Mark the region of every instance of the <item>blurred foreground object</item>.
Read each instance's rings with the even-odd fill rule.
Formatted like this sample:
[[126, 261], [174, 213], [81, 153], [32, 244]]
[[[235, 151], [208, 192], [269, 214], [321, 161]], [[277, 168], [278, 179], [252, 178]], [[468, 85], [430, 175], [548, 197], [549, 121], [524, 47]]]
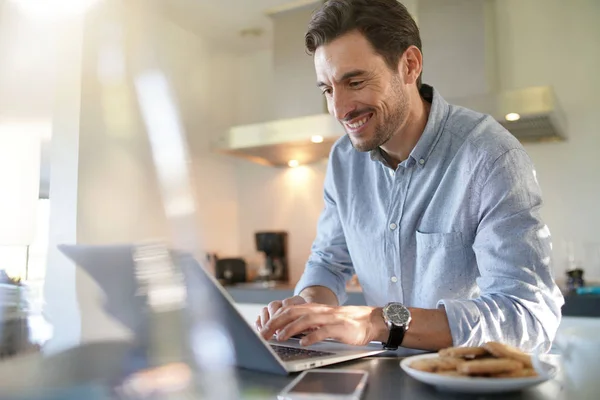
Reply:
[[17, 279], [10, 278], [4, 271], [0, 269], [0, 358], [4, 359], [12, 356], [39, 351], [46, 341], [50, 339], [52, 330], [50, 325], [43, 316], [40, 298], [35, 288]]

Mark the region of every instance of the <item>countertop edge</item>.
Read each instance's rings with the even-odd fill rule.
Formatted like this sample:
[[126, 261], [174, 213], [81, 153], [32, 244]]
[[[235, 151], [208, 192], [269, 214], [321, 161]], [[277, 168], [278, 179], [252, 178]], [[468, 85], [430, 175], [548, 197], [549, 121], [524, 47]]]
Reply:
[[[293, 288], [275, 288], [267, 289], [238, 287], [234, 286], [225, 286], [227, 291], [237, 303], [263, 304], [267, 304], [272, 301], [284, 299], [293, 295]], [[593, 317], [600, 317], [600, 295], [565, 295], [565, 303], [562, 309], [562, 316]], [[367, 305], [362, 292], [347, 292], [348, 299], [345, 305]]]

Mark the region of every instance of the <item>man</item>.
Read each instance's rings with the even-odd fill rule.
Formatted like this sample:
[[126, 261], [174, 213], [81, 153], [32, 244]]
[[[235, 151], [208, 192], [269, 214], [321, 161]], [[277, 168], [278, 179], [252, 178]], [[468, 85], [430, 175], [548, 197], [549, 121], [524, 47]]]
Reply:
[[[550, 232], [540, 218], [541, 196], [533, 165], [519, 142], [491, 117], [449, 104], [431, 87], [420, 83], [423, 62], [419, 30], [405, 7], [395, 0], [330, 0], [312, 17], [305, 39], [307, 51], [313, 55], [319, 89], [326, 97], [329, 111], [344, 125], [347, 134], [332, 147], [324, 188], [325, 205], [307, 266], [292, 298], [268, 304], [255, 323], [266, 339], [276, 334], [281, 341], [302, 332], [308, 333], [300, 343], [307, 345], [330, 337], [356, 346], [379, 340], [389, 349], [404, 347], [431, 351], [450, 346], [476, 346], [493, 339], [528, 350], [549, 350], [560, 320], [563, 300], [550, 271]], [[369, 307], [344, 307], [346, 281], [356, 272]]]

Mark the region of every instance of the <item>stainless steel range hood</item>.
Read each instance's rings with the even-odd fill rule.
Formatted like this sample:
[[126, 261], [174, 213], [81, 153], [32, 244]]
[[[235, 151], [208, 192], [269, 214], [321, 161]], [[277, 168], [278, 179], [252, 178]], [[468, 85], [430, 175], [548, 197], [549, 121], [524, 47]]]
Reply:
[[529, 143], [555, 141], [561, 141], [566, 139], [566, 120], [551, 86], [539, 86], [478, 96], [448, 99], [451, 103], [463, 106], [492, 116], [503, 126], [523, 143]]
[[[424, 57], [423, 81], [434, 86], [452, 104], [461, 105], [492, 116], [523, 142], [563, 140], [565, 136], [565, 121], [552, 87], [531, 87], [510, 91], [497, 92], [495, 5], [494, 0], [412, 0], [409, 8], [417, 17], [423, 41]], [[345, 133], [341, 125], [327, 113], [324, 99], [315, 87], [315, 74], [312, 58], [305, 54], [303, 41], [308, 20], [321, 1], [300, 0], [293, 5], [268, 13], [272, 17], [274, 30], [274, 88], [273, 121], [232, 127], [220, 141], [218, 150], [262, 164], [273, 166], [287, 166], [290, 160], [295, 160], [297, 164], [307, 164], [327, 157], [332, 144]], [[312, 143], [315, 136], [323, 142]]]
[[[341, 125], [328, 114], [321, 113], [302, 117], [283, 119], [264, 123], [241, 126], [231, 128], [220, 150], [224, 152], [243, 157], [255, 162], [265, 165], [278, 166], [288, 166], [291, 161], [295, 161], [298, 165], [311, 163], [327, 157], [333, 143], [345, 133]], [[321, 141], [315, 144], [312, 139]]]

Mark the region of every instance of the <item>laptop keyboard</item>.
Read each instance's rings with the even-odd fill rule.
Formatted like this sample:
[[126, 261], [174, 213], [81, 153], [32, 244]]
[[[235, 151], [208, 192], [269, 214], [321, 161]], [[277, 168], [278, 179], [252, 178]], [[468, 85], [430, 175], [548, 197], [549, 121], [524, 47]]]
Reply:
[[270, 344], [275, 353], [284, 361], [292, 361], [311, 358], [327, 356], [334, 355], [334, 353], [304, 349], [292, 347]]

